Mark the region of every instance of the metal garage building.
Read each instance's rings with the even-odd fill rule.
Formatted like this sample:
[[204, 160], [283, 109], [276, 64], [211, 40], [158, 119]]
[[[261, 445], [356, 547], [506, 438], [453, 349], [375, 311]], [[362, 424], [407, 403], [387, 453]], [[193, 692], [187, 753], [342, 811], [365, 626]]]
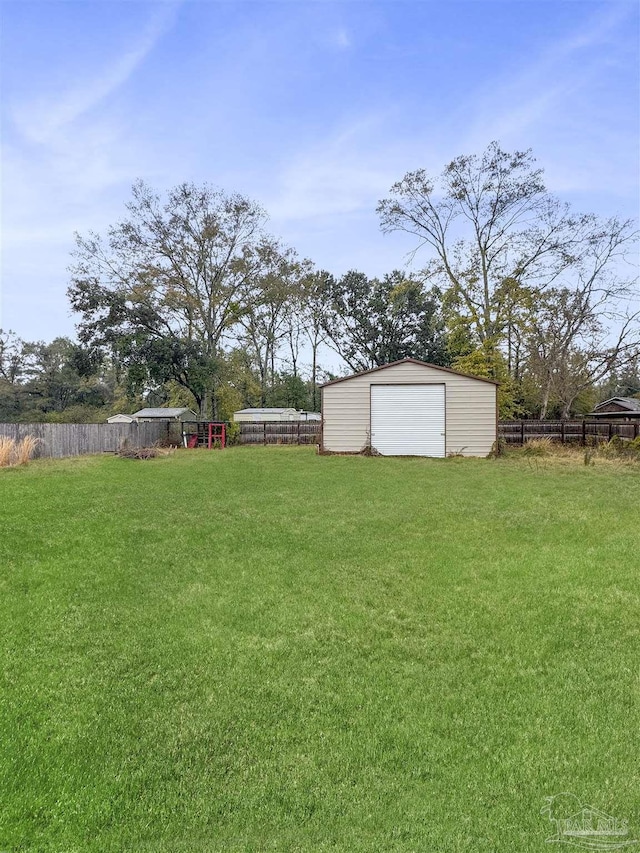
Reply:
[[440, 457], [455, 453], [467, 456], [487, 456], [497, 438], [497, 383], [413, 359], [407, 358], [390, 364], [330, 382], [322, 386], [322, 452], [357, 453], [369, 445], [383, 455], [408, 455]]

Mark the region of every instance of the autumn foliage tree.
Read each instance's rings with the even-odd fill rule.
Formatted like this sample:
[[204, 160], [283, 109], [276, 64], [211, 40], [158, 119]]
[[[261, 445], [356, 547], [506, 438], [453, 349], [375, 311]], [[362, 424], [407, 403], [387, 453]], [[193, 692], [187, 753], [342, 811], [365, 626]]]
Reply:
[[225, 338], [230, 337], [254, 301], [255, 284], [276, 274], [283, 261], [283, 250], [265, 231], [266, 215], [260, 206], [239, 194], [228, 194], [207, 185], [182, 184], [170, 191], [164, 200], [141, 180], [134, 185], [130, 202], [126, 205], [128, 216], [108, 229], [106, 238], [96, 234], [78, 235], [68, 294], [74, 310], [80, 314], [79, 335], [81, 342], [93, 350], [110, 349], [118, 352], [136, 383], [174, 381], [193, 394], [202, 416], [210, 417], [214, 406], [216, 381]]
[[[451, 161], [439, 176], [432, 176], [422, 169], [408, 173], [391, 188], [391, 195], [377, 205], [383, 232], [404, 231], [417, 239], [414, 253], [427, 254], [423, 276], [443, 289], [450, 333], [467, 347], [466, 357], [476, 347], [485, 359], [490, 350], [500, 350], [506, 357], [511, 377], [517, 380], [536, 326], [537, 314], [552, 294], [565, 306], [572, 303], [569, 339], [561, 348], [561, 358], [588, 359], [582, 375], [597, 378], [600, 369], [593, 370], [594, 362], [603, 367], [632, 352], [638, 319], [620, 307], [631, 291], [624, 264], [638, 235], [632, 222], [614, 217], [604, 220], [592, 214], [577, 214], [546, 190], [542, 168], [538, 168], [530, 151], [505, 152], [495, 141], [480, 155], [460, 156]], [[589, 348], [578, 344], [587, 337], [594, 313], [612, 317], [616, 311], [621, 317], [622, 336], [614, 336], [607, 348], [601, 339], [593, 349], [594, 360], [587, 357]], [[536, 332], [538, 350], [551, 333]], [[568, 395], [562, 411], [569, 411], [571, 401]], [[500, 359], [489, 358], [489, 363], [500, 364]]]

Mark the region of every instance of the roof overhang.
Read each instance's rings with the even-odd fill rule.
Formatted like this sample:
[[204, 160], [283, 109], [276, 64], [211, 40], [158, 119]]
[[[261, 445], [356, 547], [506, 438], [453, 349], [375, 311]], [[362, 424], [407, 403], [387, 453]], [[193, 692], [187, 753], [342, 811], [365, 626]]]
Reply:
[[405, 358], [390, 363], [366, 370], [355, 373], [345, 377], [341, 377], [322, 384], [320, 387], [323, 388], [337, 384], [358, 377], [363, 376], [385, 370], [392, 367], [404, 364], [414, 364], [418, 366], [431, 368], [437, 370], [447, 373], [491, 384], [495, 386], [499, 386], [500, 382], [483, 377], [476, 376], [449, 368], [412, 358]]

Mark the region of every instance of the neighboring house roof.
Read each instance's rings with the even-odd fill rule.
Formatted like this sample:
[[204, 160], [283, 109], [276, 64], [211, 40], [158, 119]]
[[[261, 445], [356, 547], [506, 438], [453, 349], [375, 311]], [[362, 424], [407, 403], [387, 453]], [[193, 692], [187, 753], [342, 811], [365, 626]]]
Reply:
[[597, 405], [593, 411], [588, 413], [591, 415], [605, 417], [608, 415], [612, 416], [619, 415], [617, 416], [640, 417], [640, 401], [635, 397], [613, 397], [609, 400], [605, 400]]
[[322, 388], [352, 379], [356, 377], [378, 372], [397, 365], [409, 363], [431, 368], [448, 373], [468, 378], [495, 385], [501, 384], [496, 381], [455, 370], [437, 365], [408, 357], [390, 363], [367, 370], [362, 371], [327, 382], [320, 386]]
[[192, 414], [197, 417], [196, 413], [185, 407], [178, 408], [164, 407], [160, 407], [156, 408], [144, 408], [132, 414], [132, 418], [156, 418], [165, 419], [176, 418], [183, 414], [188, 413]]
[[606, 406], [611, 405], [616, 405], [621, 409], [628, 410], [626, 411], [640, 412], [640, 399], [625, 397], [614, 397], [599, 404], [594, 408], [594, 412], [601, 410]]
[[297, 410], [293, 408], [246, 408], [244, 409], [238, 410], [233, 414], [254, 414], [258, 413], [267, 414], [281, 414], [285, 412], [297, 412]]

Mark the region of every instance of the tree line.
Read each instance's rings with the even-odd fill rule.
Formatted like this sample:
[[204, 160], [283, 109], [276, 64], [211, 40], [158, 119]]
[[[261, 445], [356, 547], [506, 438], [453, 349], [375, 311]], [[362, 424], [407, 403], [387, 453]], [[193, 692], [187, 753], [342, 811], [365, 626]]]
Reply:
[[394, 270], [376, 279], [354, 269], [339, 277], [318, 268], [267, 232], [267, 213], [250, 199], [205, 185], [181, 184], [163, 197], [141, 181], [134, 184], [125, 217], [102, 234], [76, 235], [68, 293], [71, 306], [78, 316], [78, 339], [26, 344], [9, 333], [0, 334], [0, 420], [54, 419], [99, 420], [116, 411], [132, 411], [141, 405], [186, 404], [206, 418], [226, 418], [243, 406], [292, 406], [317, 411], [321, 382], [335, 375], [325, 364], [329, 351], [338, 356], [345, 372], [363, 370], [409, 356], [499, 381], [501, 417], [566, 417], [583, 414], [605, 396], [640, 394], [640, 334], [637, 273], [632, 264], [638, 233], [632, 220], [576, 213], [546, 190], [543, 174], [530, 151], [508, 153], [493, 142], [483, 154], [455, 157], [437, 177], [422, 169], [407, 173], [377, 206], [383, 233], [406, 232], [413, 242], [413, 272]]

